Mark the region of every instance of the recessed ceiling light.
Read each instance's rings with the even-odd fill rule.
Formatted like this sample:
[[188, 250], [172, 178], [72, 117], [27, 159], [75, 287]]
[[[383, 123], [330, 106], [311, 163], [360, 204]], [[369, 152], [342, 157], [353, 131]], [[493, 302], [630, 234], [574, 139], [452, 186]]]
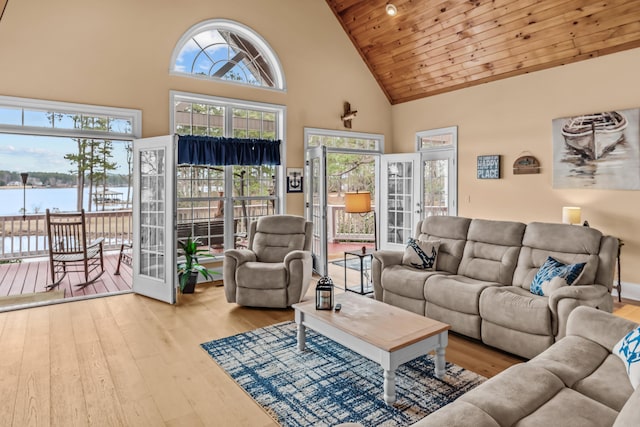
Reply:
[[390, 3], [389, 2], [386, 6], [386, 13], [390, 16], [394, 16], [398, 14], [397, 8], [394, 4]]

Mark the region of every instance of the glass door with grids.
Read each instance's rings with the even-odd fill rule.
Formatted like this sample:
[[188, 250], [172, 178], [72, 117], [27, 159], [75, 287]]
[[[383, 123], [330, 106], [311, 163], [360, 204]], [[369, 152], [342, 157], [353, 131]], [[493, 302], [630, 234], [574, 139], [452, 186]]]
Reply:
[[309, 218], [313, 223], [312, 251], [314, 271], [323, 276], [327, 275], [328, 268], [327, 259], [327, 201], [326, 160], [327, 150], [325, 146], [318, 146], [316, 147], [307, 149], [306, 156], [306, 176], [311, 177], [306, 182], [306, 218]]
[[175, 177], [175, 152], [173, 135], [135, 140], [133, 145], [134, 165], [133, 242], [133, 291], [137, 293], [170, 303], [176, 302], [176, 247], [174, 239], [175, 201], [174, 185]]
[[420, 218], [421, 209], [420, 188], [421, 183], [419, 170], [420, 162], [420, 154], [394, 154], [381, 156], [380, 165], [381, 196], [380, 225], [380, 249], [403, 250], [409, 237], [414, 237], [415, 229]]

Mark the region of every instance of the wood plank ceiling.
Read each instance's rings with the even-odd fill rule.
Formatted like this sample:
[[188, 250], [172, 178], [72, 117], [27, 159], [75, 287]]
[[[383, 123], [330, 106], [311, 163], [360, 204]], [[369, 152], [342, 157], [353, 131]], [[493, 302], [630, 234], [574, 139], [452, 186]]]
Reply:
[[[391, 103], [396, 104], [466, 87], [595, 57], [640, 46], [640, 0], [390, 0], [399, 10], [396, 16], [388, 16], [385, 11], [386, 0], [326, 0], [379, 83]], [[615, 79], [615, 69], [610, 76]]]

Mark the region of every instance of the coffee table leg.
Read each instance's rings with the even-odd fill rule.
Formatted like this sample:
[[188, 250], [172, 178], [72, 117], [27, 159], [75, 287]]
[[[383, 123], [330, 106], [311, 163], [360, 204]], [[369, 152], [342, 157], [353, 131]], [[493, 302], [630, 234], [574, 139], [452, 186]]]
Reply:
[[297, 326], [297, 347], [299, 351], [303, 351], [305, 350], [305, 346], [306, 334], [305, 327], [302, 323], [298, 323]]
[[438, 379], [442, 379], [445, 374], [445, 347], [437, 347], [435, 351], [435, 375]]
[[383, 385], [384, 391], [384, 399], [386, 404], [390, 405], [394, 403], [396, 399], [395, 386], [395, 370], [386, 370], [385, 368], [383, 375], [384, 381]]

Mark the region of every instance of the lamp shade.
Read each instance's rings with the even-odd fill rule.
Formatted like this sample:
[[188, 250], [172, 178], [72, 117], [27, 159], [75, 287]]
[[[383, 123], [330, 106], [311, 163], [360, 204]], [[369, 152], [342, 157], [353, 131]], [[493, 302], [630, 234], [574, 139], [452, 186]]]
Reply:
[[371, 212], [371, 196], [370, 192], [347, 192], [345, 195], [345, 213], [364, 213]]
[[566, 224], [581, 224], [581, 207], [562, 207], [562, 222]]

